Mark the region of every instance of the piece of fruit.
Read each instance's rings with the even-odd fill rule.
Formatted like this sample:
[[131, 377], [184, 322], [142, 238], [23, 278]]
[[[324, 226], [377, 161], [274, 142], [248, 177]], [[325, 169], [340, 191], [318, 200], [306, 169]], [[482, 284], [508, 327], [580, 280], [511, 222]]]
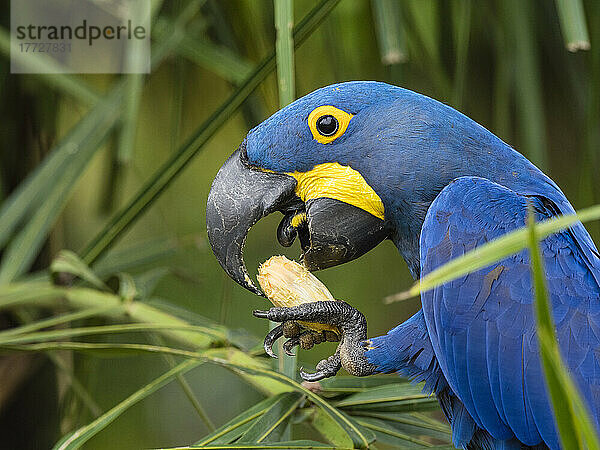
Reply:
[[[319, 280], [302, 265], [283, 256], [272, 256], [259, 267], [257, 279], [264, 293], [275, 306], [282, 307], [290, 307], [305, 303], [320, 301], [336, 301], [324, 284]], [[340, 333], [337, 327], [325, 324], [299, 321], [297, 322], [304, 327], [316, 331], [334, 331], [339, 337]]]

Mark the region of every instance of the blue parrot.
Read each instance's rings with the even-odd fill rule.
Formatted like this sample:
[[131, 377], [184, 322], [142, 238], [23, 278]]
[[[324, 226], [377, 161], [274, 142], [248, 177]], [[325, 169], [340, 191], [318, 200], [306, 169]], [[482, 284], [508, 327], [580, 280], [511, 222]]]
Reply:
[[[297, 236], [302, 248], [302, 261], [310, 271], [334, 266], [357, 258], [387, 238], [393, 241], [415, 279], [480, 245], [525, 225], [527, 205], [532, 204], [539, 220], [575, 211], [557, 185], [522, 155], [480, 125], [449, 106], [411, 91], [383, 83], [356, 81], [321, 88], [293, 102], [250, 131], [236, 152], [226, 161], [213, 182], [207, 205], [207, 230], [213, 251], [226, 272], [242, 286], [262, 296], [249, 277], [242, 257], [247, 231], [261, 218], [277, 210], [284, 214], [276, 234], [280, 243], [289, 247]], [[422, 310], [383, 336], [368, 339], [364, 315], [344, 302], [315, 302], [294, 307], [255, 311], [255, 315], [282, 323], [265, 338], [267, 353], [275, 340], [286, 335], [285, 351], [302, 342], [314, 345], [332, 337], [300, 328], [296, 320], [334, 324], [342, 331], [337, 353], [319, 363], [315, 374], [300, 372], [304, 379], [315, 380], [334, 375], [341, 367], [356, 376], [395, 372], [425, 383], [425, 390], [435, 393], [451, 427], [454, 446], [467, 449], [561, 448], [542, 370], [535, 326], [534, 299], [528, 251], [524, 251], [422, 294]], [[599, 430], [600, 426], [600, 256], [588, 232], [580, 222], [540, 242], [561, 354]]]

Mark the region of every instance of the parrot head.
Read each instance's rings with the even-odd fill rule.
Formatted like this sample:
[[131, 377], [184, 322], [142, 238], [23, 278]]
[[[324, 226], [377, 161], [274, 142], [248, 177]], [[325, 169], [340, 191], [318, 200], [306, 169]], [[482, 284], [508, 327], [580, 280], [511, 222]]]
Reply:
[[451, 108], [425, 96], [380, 82], [356, 81], [327, 86], [302, 97], [279, 111], [250, 131], [240, 146], [221, 167], [211, 187], [207, 205], [207, 227], [210, 244], [220, 264], [235, 281], [252, 292], [263, 295], [250, 279], [243, 260], [243, 248], [249, 229], [261, 218], [276, 211], [284, 214], [276, 234], [282, 246], [290, 246], [297, 237], [301, 243], [303, 264], [311, 271], [335, 266], [356, 259], [390, 237], [406, 259], [413, 274], [418, 270], [418, 243], [420, 228], [429, 205], [444, 186], [457, 176], [472, 174], [471, 166], [488, 170], [499, 155], [486, 150], [502, 142], [482, 127]]

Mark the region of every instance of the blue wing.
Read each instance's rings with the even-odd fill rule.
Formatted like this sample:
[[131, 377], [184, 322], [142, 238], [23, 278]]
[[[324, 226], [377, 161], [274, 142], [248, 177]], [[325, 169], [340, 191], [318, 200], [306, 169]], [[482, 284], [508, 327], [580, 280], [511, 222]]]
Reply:
[[[423, 311], [429, 335], [437, 361], [450, 387], [462, 402], [478, 426], [499, 440], [515, 438], [532, 447], [543, 440], [551, 449], [559, 448], [557, 433], [544, 381], [535, 330], [535, 321], [528, 252], [523, 251], [498, 263], [422, 294]], [[600, 288], [597, 280], [600, 275], [600, 261], [594, 253], [585, 251], [587, 241], [582, 249], [572, 229], [546, 238], [540, 245], [545, 264], [549, 291], [562, 355], [598, 425], [600, 414]], [[454, 181], [441, 192], [430, 207], [421, 232], [421, 275], [425, 275], [439, 266], [490, 240], [525, 225], [528, 198], [533, 203], [540, 220], [555, 213], [547, 199], [539, 196], [525, 197], [488, 180], [475, 177], [464, 177]], [[579, 225], [575, 232], [586, 231]]]

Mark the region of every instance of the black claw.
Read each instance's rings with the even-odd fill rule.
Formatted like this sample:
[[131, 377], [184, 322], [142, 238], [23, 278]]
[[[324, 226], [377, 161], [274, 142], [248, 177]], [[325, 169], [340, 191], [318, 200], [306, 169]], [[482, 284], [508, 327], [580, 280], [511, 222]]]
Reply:
[[303, 370], [303, 367], [300, 367], [299, 371], [301, 378], [305, 381], [313, 382], [315, 381], [319, 381], [330, 376], [332, 376], [331, 375], [323, 371], [319, 371], [314, 373], [308, 373]]
[[254, 316], [258, 318], [268, 318], [269, 314], [269, 311], [259, 310], [254, 310], [253, 313]]
[[292, 349], [300, 343], [299, 337], [295, 337], [288, 339], [283, 345], [283, 349], [288, 356], [295, 356], [295, 355], [292, 351]]
[[283, 336], [283, 325], [279, 325], [274, 328], [265, 336], [264, 343], [264, 349], [267, 354], [273, 358], [278, 359], [277, 355], [271, 350], [274, 344], [279, 338]]

